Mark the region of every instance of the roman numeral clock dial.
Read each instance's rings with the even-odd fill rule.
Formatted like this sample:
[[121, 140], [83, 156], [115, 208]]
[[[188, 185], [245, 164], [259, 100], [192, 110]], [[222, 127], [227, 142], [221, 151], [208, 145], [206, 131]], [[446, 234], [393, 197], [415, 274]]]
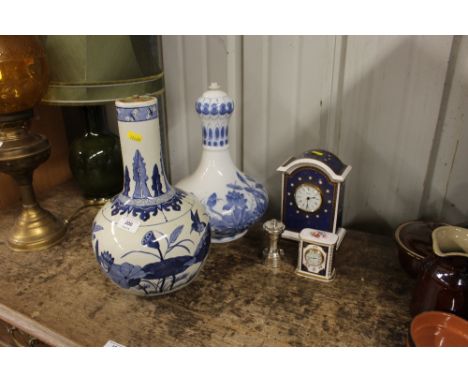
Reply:
[[322, 195], [319, 189], [313, 185], [307, 183], [298, 186], [295, 191], [294, 196], [295, 202], [298, 208], [306, 212], [315, 212], [321, 207], [322, 203]]

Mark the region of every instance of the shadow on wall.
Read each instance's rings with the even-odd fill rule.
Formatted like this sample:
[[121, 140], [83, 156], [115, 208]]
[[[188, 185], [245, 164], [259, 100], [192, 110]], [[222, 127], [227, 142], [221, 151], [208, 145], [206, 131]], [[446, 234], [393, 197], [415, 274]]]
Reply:
[[[448, 223], [455, 224], [461, 226], [468, 226], [468, 217], [465, 212], [451, 201], [449, 197], [444, 200], [443, 207], [444, 215], [446, 216], [446, 220]], [[466, 200], [468, 193], [468, 182], [463, 182], [455, 187], [452, 191], [452, 198], [458, 200]]]
[[[341, 65], [337, 96], [332, 104], [325, 107], [320, 114], [310, 121], [308, 129], [298, 129], [292, 124], [293, 129], [301, 134], [295, 136], [295, 152], [291, 152], [286, 142], [274, 141], [268, 149], [274, 156], [273, 163], [267, 165], [268, 173], [265, 182], [270, 194], [270, 205], [268, 216], [278, 217], [280, 213], [281, 176], [273, 170], [289, 157], [311, 148], [322, 148], [332, 151], [353, 168], [346, 184], [345, 209], [345, 227], [390, 235], [397, 225], [404, 221], [420, 218], [420, 207], [425, 187], [431, 187], [431, 178], [426, 182], [431, 155], [437, 154], [433, 147], [437, 126], [451, 43], [449, 39], [428, 37], [383, 37], [374, 37], [354, 39], [344, 38], [341, 51]], [[287, 115], [292, 113], [272, 96], [270, 108], [281, 109]], [[327, 131], [328, 119], [333, 116], [336, 122], [331, 131]], [[379, 44], [386, 38], [388, 50], [380, 49]], [[453, 212], [454, 220], [462, 217]], [[427, 43], [426, 38], [436, 39]], [[289, 120], [295, 120], [292, 114]]]

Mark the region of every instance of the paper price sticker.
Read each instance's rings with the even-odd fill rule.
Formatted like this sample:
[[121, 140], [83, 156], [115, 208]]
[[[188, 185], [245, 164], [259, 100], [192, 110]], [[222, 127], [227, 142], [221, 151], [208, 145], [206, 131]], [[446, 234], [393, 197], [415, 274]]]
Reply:
[[119, 228], [129, 232], [134, 233], [136, 232], [140, 224], [140, 222], [130, 217], [122, 217], [117, 224]]
[[118, 343], [112, 340], [108, 340], [104, 346], [105, 347], [125, 347], [125, 346]]
[[133, 140], [134, 141], [141, 142], [142, 140], [142, 135], [132, 131], [128, 131], [127, 135], [129, 139]]

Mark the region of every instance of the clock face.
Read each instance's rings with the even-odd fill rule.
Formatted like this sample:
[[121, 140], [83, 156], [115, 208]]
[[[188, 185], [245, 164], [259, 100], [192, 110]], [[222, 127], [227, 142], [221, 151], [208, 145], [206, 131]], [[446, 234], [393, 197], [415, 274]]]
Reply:
[[322, 249], [315, 245], [308, 245], [304, 250], [304, 258], [303, 262], [308, 271], [311, 272], [317, 273], [324, 268], [325, 264], [325, 257]]
[[312, 248], [308, 250], [307, 249], [305, 256], [307, 265], [317, 267], [321, 265], [323, 261], [323, 256], [321, 252], [317, 249], [316, 248]]
[[295, 170], [290, 174], [284, 174], [283, 181], [282, 219], [287, 231], [298, 233], [304, 228], [312, 228], [330, 232], [334, 232], [335, 228], [335, 224], [340, 224], [342, 205], [342, 198], [343, 192], [339, 192], [341, 188], [341, 184], [333, 182], [321, 170], [306, 165]]
[[318, 210], [322, 204], [322, 196], [320, 190], [313, 185], [308, 183], [297, 186], [294, 196], [297, 207], [304, 211], [309, 212], [314, 212]]

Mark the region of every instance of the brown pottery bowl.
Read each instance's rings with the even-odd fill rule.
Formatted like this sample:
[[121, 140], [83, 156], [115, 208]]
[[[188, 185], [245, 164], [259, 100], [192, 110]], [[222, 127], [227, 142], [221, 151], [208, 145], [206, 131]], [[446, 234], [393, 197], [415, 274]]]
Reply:
[[468, 322], [462, 318], [449, 313], [437, 311], [427, 311], [416, 316], [412, 321], [410, 327], [410, 332], [409, 341], [411, 345], [419, 347], [464, 347], [468, 346]]
[[406, 222], [397, 227], [394, 236], [398, 249], [399, 260], [402, 267], [411, 277], [416, 278], [422, 266], [424, 259], [433, 253], [432, 244], [432, 232], [434, 229], [444, 225], [443, 223], [438, 223], [418, 221], [409, 221], [411, 222]]

